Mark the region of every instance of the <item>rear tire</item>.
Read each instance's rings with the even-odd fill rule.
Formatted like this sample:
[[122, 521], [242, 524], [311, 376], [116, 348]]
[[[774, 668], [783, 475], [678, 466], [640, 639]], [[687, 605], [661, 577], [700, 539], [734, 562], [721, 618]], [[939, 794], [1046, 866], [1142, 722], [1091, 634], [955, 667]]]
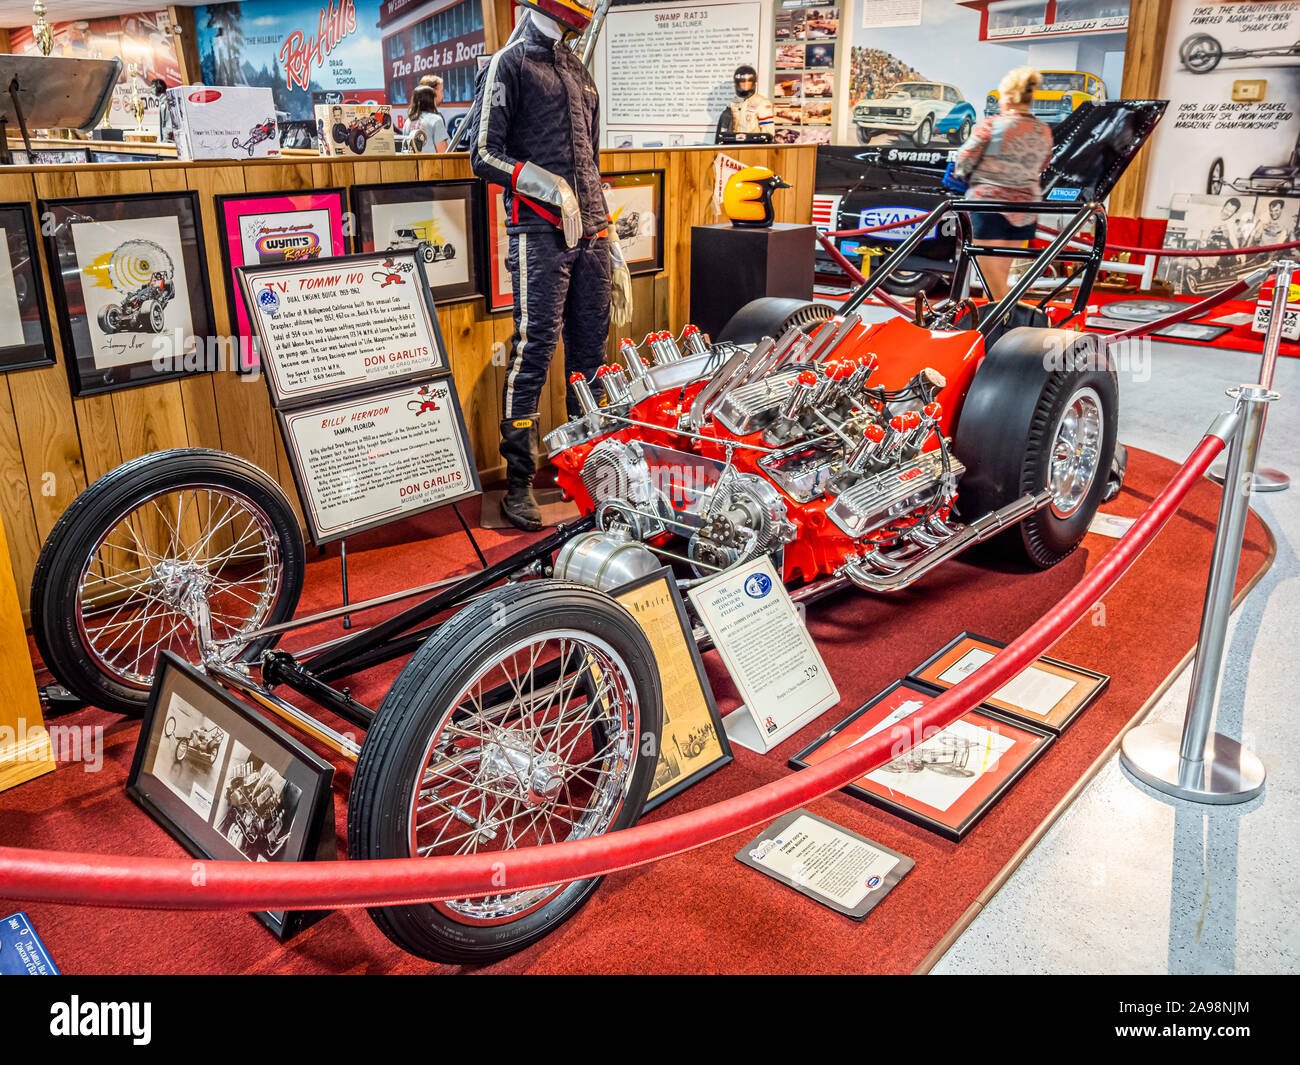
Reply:
[[777, 339], [792, 326], [800, 326], [807, 330], [832, 317], [834, 312], [828, 305], [817, 302], [785, 297], [760, 297], [742, 306], [726, 324], [715, 339], [720, 342], [753, 343], [767, 336]]
[[[645, 803], [654, 772], [662, 709], [658, 674], [648, 641], [634, 618], [611, 598], [589, 588], [558, 581], [532, 581], [496, 589], [450, 619], [415, 653], [385, 698], [369, 731], [358, 761], [348, 810], [348, 854], [361, 859], [510, 850], [530, 843], [597, 836], [635, 824]], [[494, 896], [371, 909], [371, 916], [390, 941], [419, 957], [450, 964], [483, 964], [508, 956], [545, 936], [576, 913], [600, 882], [594, 878], [550, 888], [527, 885]], [[536, 653], [559, 633], [570, 634], [562, 659], [596, 664], [602, 698], [593, 701], [589, 664], [538, 682], [534, 663], [549, 661]], [[572, 749], [565, 728], [597, 752], [589, 758], [584, 747], [557, 764], [550, 752]], [[584, 807], [582, 772], [600, 756], [600, 767]], [[521, 658], [528, 683], [510, 684], [509, 663], [519, 668]], [[516, 768], [500, 774], [495, 766], [511, 758]], [[581, 692], [581, 705], [568, 701]]]
[[[1031, 493], [1050, 487], [1055, 495], [1049, 504], [988, 543], [994, 553], [1041, 568], [1050, 568], [1073, 552], [1082, 540], [1106, 490], [1116, 445], [1118, 417], [1118, 383], [1114, 371], [1103, 366], [1095, 340], [1069, 331], [1021, 327], [1007, 332], [992, 347], [977, 371], [959, 416], [953, 450], [968, 468], [958, 487], [958, 509], [967, 523]], [[1052, 368], [1044, 367], [1049, 354]]]

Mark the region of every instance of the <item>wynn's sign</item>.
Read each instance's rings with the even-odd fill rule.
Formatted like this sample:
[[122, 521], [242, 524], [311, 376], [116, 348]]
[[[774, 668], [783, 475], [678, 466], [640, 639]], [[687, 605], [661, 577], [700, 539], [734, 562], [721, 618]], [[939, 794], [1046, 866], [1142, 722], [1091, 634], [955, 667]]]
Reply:
[[284, 70], [287, 88], [309, 89], [313, 70], [323, 68], [330, 53], [358, 27], [354, 0], [327, 0], [326, 6], [320, 9], [316, 34], [312, 36], [295, 29], [285, 40], [279, 52], [279, 58]]

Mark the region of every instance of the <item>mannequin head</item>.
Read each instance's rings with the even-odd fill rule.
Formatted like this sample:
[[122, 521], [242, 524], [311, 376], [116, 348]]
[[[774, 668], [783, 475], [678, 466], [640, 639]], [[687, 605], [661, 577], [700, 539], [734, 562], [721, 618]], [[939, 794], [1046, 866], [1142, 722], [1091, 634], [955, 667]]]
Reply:
[[580, 33], [587, 28], [594, 14], [594, 6], [589, 6], [579, 0], [519, 0], [521, 5], [529, 9], [532, 20], [542, 31], [557, 40], [566, 32]]
[[746, 63], [736, 68], [733, 77], [736, 96], [741, 99], [745, 99], [753, 95], [757, 89], [757, 74], [755, 68]]

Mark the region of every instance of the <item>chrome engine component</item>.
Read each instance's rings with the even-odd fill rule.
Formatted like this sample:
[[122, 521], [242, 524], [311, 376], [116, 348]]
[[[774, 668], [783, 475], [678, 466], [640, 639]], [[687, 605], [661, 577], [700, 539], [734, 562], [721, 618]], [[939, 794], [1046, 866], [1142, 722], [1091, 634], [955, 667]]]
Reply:
[[714, 368], [716, 362], [727, 356], [721, 352], [729, 350], [724, 346], [720, 346], [700, 354], [688, 356], [674, 361], [647, 367], [645, 376], [631, 382], [629, 390], [632, 403], [635, 404], [660, 392], [682, 388], [708, 375]]
[[838, 496], [826, 509], [826, 516], [846, 535], [859, 538], [932, 501], [937, 496], [950, 497], [956, 481], [966, 469], [954, 456], [949, 456], [950, 475], [945, 479], [941, 452], [931, 451], [867, 476]]
[[583, 467], [581, 475], [584, 487], [598, 508], [606, 504], [615, 507], [638, 538], [647, 538], [664, 531], [664, 516], [670, 512], [661, 492], [656, 486], [642, 446], [639, 442], [624, 443], [607, 438], [592, 449]]
[[787, 398], [801, 369], [793, 368], [733, 389], [714, 408], [714, 416], [729, 432], [741, 436], [748, 435], [762, 428], [775, 417], [776, 413]]
[[608, 591], [648, 575], [661, 567], [659, 559], [626, 529], [613, 528], [608, 530], [588, 532], [569, 540], [557, 555], [554, 571], [556, 579], [572, 581], [603, 591]]
[[703, 506], [703, 523], [689, 539], [687, 556], [705, 573], [728, 568], [776, 548], [793, 538], [796, 529], [788, 519], [785, 503], [773, 485], [757, 475], [737, 473], [733, 471], [710, 490]]

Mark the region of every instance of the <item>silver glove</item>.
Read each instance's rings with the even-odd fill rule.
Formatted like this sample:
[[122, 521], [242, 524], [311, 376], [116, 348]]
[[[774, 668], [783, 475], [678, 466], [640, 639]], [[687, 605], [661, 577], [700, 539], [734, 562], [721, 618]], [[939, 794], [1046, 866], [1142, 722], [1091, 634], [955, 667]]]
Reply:
[[577, 198], [571, 187], [564, 178], [528, 162], [521, 168], [515, 183], [516, 190], [524, 196], [558, 207], [566, 245], [571, 248], [575, 246], [582, 235], [583, 229], [580, 206]]
[[621, 327], [630, 323], [633, 315], [633, 300], [631, 274], [618, 239], [613, 233], [611, 225], [611, 234], [608, 239], [611, 255], [611, 320], [614, 325]]

